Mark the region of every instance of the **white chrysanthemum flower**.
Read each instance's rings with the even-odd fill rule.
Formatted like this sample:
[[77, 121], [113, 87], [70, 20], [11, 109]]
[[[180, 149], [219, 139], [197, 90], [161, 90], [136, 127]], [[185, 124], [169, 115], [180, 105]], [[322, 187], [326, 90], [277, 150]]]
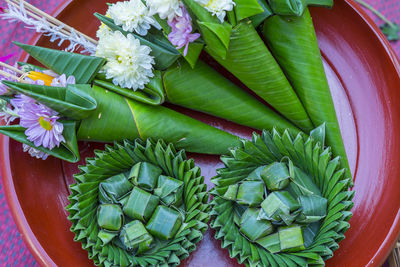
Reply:
[[225, 16], [227, 11], [232, 11], [234, 6], [235, 6], [235, 2], [232, 0], [194, 0], [197, 2], [214, 15], [222, 22], [224, 22]]
[[129, 33], [126, 38], [121, 32], [116, 31], [99, 40], [99, 43], [97, 47], [96, 56], [102, 57], [107, 59], [107, 62], [104, 67], [104, 71], [107, 79], [112, 79], [114, 84], [125, 88], [129, 88], [134, 90], [143, 89], [145, 84], [147, 84], [150, 80], [149, 78], [154, 77], [153, 71], [154, 59], [150, 54], [152, 48], [140, 44], [139, 40]]
[[[99, 28], [96, 33], [97, 38], [100, 39], [101, 39], [109, 34], [113, 32], [106, 24], [102, 23], [101, 24]], [[105, 16], [109, 18], [111, 18], [110, 14], [109, 13], [108, 11]]]
[[182, 4], [180, 0], [146, 0], [146, 4], [150, 9], [150, 15], [158, 14], [162, 20], [168, 18], [168, 20], [172, 20], [175, 16], [182, 16], [182, 11], [181, 6]]
[[148, 30], [152, 27], [150, 26], [153, 25], [156, 27], [160, 27], [153, 17], [149, 15], [149, 10], [144, 3], [140, 0], [130, 0], [132, 1], [118, 2], [110, 6], [108, 11], [111, 17], [116, 25], [122, 26], [123, 30], [130, 32], [135, 32], [140, 35], [146, 35]]

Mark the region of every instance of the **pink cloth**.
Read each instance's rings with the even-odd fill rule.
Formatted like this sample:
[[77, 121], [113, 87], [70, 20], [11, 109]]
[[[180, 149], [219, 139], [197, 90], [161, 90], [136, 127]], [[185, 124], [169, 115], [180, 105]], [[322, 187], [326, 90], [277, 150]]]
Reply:
[[[26, 247], [16, 227], [5, 199], [2, 182], [0, 179], [0, 266], [38, 266], [29, 250]], [[33, 34], [32, 30], [24, 29], [20, 23], [14, 24], [0, 20], [0, 34], [2, 38], [0, 41], [0, 57], [6, 55], [14, 53], [17, 55], [8, 62], [13, 64], [19, 56], [22, 51], [10, 43], [14, 41], [25, 43], [29, 42]], [[396, 0], [366, 0], [390, 19], [400, 25], [400, 1]], [[47, 12], [51, 13], [63, 0], [29, 0], [27, 1]], [[396, 43], [392, 43], [398, 55], [400, 55], [400, 40]], [[369, 12], [379, 26], [382, 22]], [[0, 1], [0, 5], [5, 5], [5, 1]]]

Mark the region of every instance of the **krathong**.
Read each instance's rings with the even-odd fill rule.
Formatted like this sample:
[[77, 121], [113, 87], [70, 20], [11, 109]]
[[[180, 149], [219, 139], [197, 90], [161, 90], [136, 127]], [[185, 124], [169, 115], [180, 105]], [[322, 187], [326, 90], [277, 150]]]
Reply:
[[161, 141], [154, 143], [149, 139], [145, 142], [138, 140], [134, 142], [127, 141], [116, 143], [113, 147], [107, 146], [105, 151], [96, 151], [96, 158], [87, 158], [85, 166], [80, 167], [81, 172], [75, 175], [76, 184], [70, 186], [72, 193], [68, 199], [72, 202], [67, 208], [72, 225], [71, 231], [75, 233], [76, 241], [82, 242], [82, 247], [87, 250], [91, 259], [99, 266], [176, 266], [196, 248], [196, 244], [203, 238], [203, 233], [208, 229], [209, 211], [207, 188], [200, 173], [200, 168], [196, 167], [193, 160], [187, 160], [184, 151], [175, 151], [173, 144], [166, 145]]
[[283, 133], [263, 131], [262, 135], [254, 134], [252, 140], [243, 140], [240, 147], [231, 150], [229, 154], [221, 157], [226, 167], [218, 170], [218, 174], [213, 181], [216, 187], [211, 191], [213, 197], [211, 214], [213, 219], [211, 226], [216, 229], [216, 238], [221, 240], [223, 248], [228, 248], [230, 256], [249, 266], [299, 266], [324, 265], [324, 261], [332, 257], [335, 250], [339, 247], [338, 243], [344, 238], [344, 234], [350, 226], [348, 222], [352, 215], [350, 210], [353, 206], [352, 199], [355, 193], [348, 190], [353, 181], [350, 177], [346, 177], [345, 170], [340, 168], [340, 158], [333, 154], [331, 148], [325, 146], [325, 124], [311, 131], [310, 138], [301, 133], [294, 138], [286, 131]]

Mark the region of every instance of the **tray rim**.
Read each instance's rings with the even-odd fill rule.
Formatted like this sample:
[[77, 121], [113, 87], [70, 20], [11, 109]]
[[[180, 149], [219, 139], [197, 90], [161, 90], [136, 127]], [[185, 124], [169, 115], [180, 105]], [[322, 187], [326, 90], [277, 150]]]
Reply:
[[[10, 140], [8, 136], [0, 135], [0, 166], [5, 195], [6, 200], [18, 229], [22, 236], [24, 242], [40, 266], [57, 266], [42, 246], [31, 229], [19, 202], [12, 177], [10, 163], [9, 146]], [[398, 75], [400, 78], [400, 61], [390, 43], [370, 16], [353, 0], [343, 0], [356, 12], [372, 31], [386, 52]], [[367, 266], [381, 266], [389, 255], [400, 236], [400, 206], [399, 209], [388, 234]], [[50, 15], [57, 16], [74, 0], [64, 0]], [[36, 43], [43, 35], [35, 33], [29, 43]], [[29, 56], [26, 52], [23, 52], [19, 60], [26, 61]]]

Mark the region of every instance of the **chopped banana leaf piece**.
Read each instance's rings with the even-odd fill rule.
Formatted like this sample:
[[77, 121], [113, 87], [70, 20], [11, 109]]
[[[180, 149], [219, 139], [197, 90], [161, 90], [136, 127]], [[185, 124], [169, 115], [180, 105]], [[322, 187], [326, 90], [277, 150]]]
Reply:
[[286, 191], [276, 191], [278, 192], [273, 192], [269, 194], [267, 198], [261, 203], [262, 211], [259, 216], [260, 219], [266, 219], [276, 221], [280, 221], [284, 215], [289, 215], [296, 210], [300, 208], [299, 203]]
[[167, 240], [173, 238], [179, 229], [182, 224], [181, 214], [177, 211], [173, 209], [169, 208], [165, 206], [159, 205], [155, 211], [153, 215], [146, 226], [146, 229], [154, 236], [159, 238], [163, 240]]
[[123, 212], [130, 218], [139, 220], [143, 222], [147, 221], [151, 216], [158, 205], [159, 201], [159, 198], [143, 190], [136, 186], [132, 191], [127, 202], [123, 207]]
[[267, 250], [272, 253], [277, 253], [281, 251], [279, 235], [278, 231], [277, 233], [272, 234], [256, 240], [256, 242]]
[[254, 241], [265, 236], [273, 232], [273, 227], [271, 223], [267, 220], [262, 220], [264, 219], [258, 220], [257, 218], [258, 212], [259, 214], [259, 209], [253, 208], [248, 208], [244, 214], [242, 215], [240, 225], [240, 230], [249, 240]]
[[133, 187], [133, 186], [128, 180], [123, 173], [109, 178], [103, 182], [101, 182], [99, 186], [100, 202], [105, 203], [117, 203], [119, 199], [122, 199]]
[[181, 181], [168, 176], [160, 175], [158, 179], [157, 188], [154, 189], [154, 194], [158, 196], [162, 202], [168, 206], [172, 205], [179, 206], [182, 204], [182, 199], [183, 187], [184, 183]]
[[302, 210], [300, 216], [295, 220], [299, 223], [311, 223], [319, 221], [325, 217], [327, 213], [327, 199], [323, 197], [315, 195], [310, 195], [312, 196], [299, 196], [298, 200], [301, 206]]
[[246, 181], [239, 185], [236, 202], [237, 201], [239, 204], [243, 205], [247, 205], [251, 207], [259, 206], [264, 199], [264, 183], [260, 181]]
[[158, 167], [150, 163], [146, 162], [141, 162], [136, 164], [136, 165], [132, 167], [129, 177], [129, 179], [132, 179], [134, 184], [146, 190], [151, 191], [156, 186], [158, 178], [161, 174], [162, 172], [161, 168]]
[[238, 190], [239, 186], [238, 184], [233, 184], [235, 185], [230, 185], [225, 193], [223, 197], [226, 199], [234, 201], [237, 199]]
[[290, 174], [287, 166], [285, 163], [281, 163], [275, 162], [268, 166], [261, 172], [261, 176], [266, 185], [268, 190], [273, 191], [281, 190], [285, 188], [289, 183]]
[[124, 245], [129, 249], [134, 249], [138, 248], [143, 252], [150, 249], [150, 246], [153, 241], [153, 240], [152, 236], [148, 233], [145, 227], [140, 221], [136, 220], [124, 225], [120, 233], [120, 238]]
[[278, 230], [281, 249], [283, 251], [288, 251], [293, 252], [300, 251], [305, 249], [304, 244], [303, 238], [302, 229], [300, 226], [296, 225], [291, 225], [293, 226], [281, 227]]
[[100, 230], [98, 234], [98, 238], [102, 241], [102, 246], [103, 246], [111, 242], [113, 238], [117, 236], [118, 234], [118, 232], [111, 232], [104, 230]]
[[118, 231], [121, 229], [123, 222], [123, 214], [121, 209], [119, 205], [113, 204], [103, 204], [99, 206], [97, 217], [97, 221], [99, 226], [103, 229], [110, 231]]

